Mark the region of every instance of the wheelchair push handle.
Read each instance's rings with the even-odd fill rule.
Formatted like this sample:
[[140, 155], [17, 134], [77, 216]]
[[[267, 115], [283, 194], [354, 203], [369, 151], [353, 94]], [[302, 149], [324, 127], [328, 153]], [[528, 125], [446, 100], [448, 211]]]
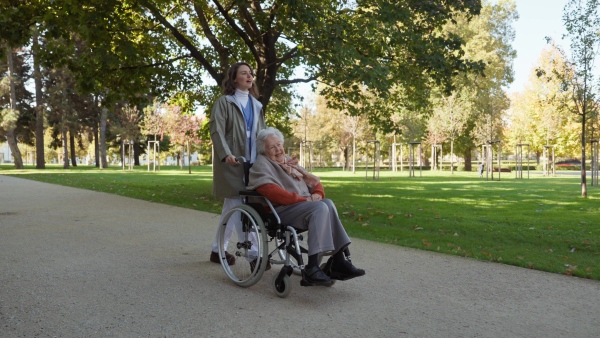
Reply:
[[243, 156], [238, 156], [237, 158], [236, 156], [236, 161], [240, 164], [244, 165], [243, 166], [244, 173], [243, 180], [244, 185], [248, 185], [249, 179], [249, 172], [251, 165], [251, 164], [247, 162], [246, 158]]

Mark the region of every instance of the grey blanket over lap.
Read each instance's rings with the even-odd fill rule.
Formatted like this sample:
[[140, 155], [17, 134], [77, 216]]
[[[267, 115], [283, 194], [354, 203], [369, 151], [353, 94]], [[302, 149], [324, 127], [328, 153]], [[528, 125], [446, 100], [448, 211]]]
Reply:
[[[246, 189], [254, 190], [261, 186], [268, 184], [275, 184], [289, 192], [297, 193], [299, 196], [306, 197], [311, 196], [310, 189], [305, 181], [296, 179], [290, 175], [276, 162], [263, 155], [258, 155], [255, 162], [251, 168], [249, 174], [249, 183]], [[312, 173], [311, 176], [316, 177]]]

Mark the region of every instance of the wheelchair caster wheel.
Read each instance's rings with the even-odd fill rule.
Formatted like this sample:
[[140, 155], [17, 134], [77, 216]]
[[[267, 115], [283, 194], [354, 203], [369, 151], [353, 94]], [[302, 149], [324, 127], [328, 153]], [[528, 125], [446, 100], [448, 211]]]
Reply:
[[287, 297], [289, 294], [291, 290], [291, 286], [290, 277], [286, 274], [285, 273], [281, 279], [279, 278], [279, 274], [277, 274], [273, 276], [272, 284], [275, 292], [278, 297], [283, 298]]

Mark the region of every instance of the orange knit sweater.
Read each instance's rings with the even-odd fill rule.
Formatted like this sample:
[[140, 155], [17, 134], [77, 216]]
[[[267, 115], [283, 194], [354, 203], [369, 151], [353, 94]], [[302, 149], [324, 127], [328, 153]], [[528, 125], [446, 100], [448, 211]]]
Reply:
[[[300, 196], [294, 192], [290, 192], [282, 188], [276, 184], [266, 184], [256, 188], [256, 190], [271, 201], [274, 205], [289, 205], [301, 202], [307, 201], [305, 197]], [[325, 198], [324, 188], [320, 182], [312, 190], [311, 194], [319, 194], [323, 198]]]

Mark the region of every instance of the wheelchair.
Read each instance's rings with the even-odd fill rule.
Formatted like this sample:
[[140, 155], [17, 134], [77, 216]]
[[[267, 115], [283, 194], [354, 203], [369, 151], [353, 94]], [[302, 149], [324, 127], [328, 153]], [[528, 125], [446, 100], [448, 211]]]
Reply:
[[[279, 297], [284, 298], [288, 296], [291, 290], [291, 274], [301, 276], [300, 286], [311, 286], [315, 285], [305, 280], [304, 263], [308, 258], [308, 247], [303, 234], [306, 230], [299, 230], [287, 225], [283, 224], [271, 202], [257, 191], [245, 190], [239, 192], [242, 204], [235, 207], [226, 213], [219, 225], [218, 236], [218, 252], [221, 265], [226, 275], [237, 285], [243, 287], [249, 287], [254, 285], [262, 278], [268, 262], [272, 265], [283, 265], [280, 271], [273, 276], [271, 284], [275, 293]], [[230, 230], [234, 232], [228, 237], [227, 224], [231, 217], [241, 217], [241, 226]], [[347, 248], [343, 251], [346, 259], [350, 261], [350, 254]], [[226, 252], [235, 257], [234, 263], [226, 258]], [[323, 270], [326, 263], [321, 265], [323, 257], [319, 256], [319, 264]], [[273, 250], [269, 252], [269, 242], [274, 244]], [[245, 164], [245, 159], [239, 157], [238, 161]], [[245, 168], [246, 183], [249, 168]], [[336, 281], [332, 279], [332, 283], [326, 286], [332, 286]], [[230, 237], [229, 241], [225, 240]]]

